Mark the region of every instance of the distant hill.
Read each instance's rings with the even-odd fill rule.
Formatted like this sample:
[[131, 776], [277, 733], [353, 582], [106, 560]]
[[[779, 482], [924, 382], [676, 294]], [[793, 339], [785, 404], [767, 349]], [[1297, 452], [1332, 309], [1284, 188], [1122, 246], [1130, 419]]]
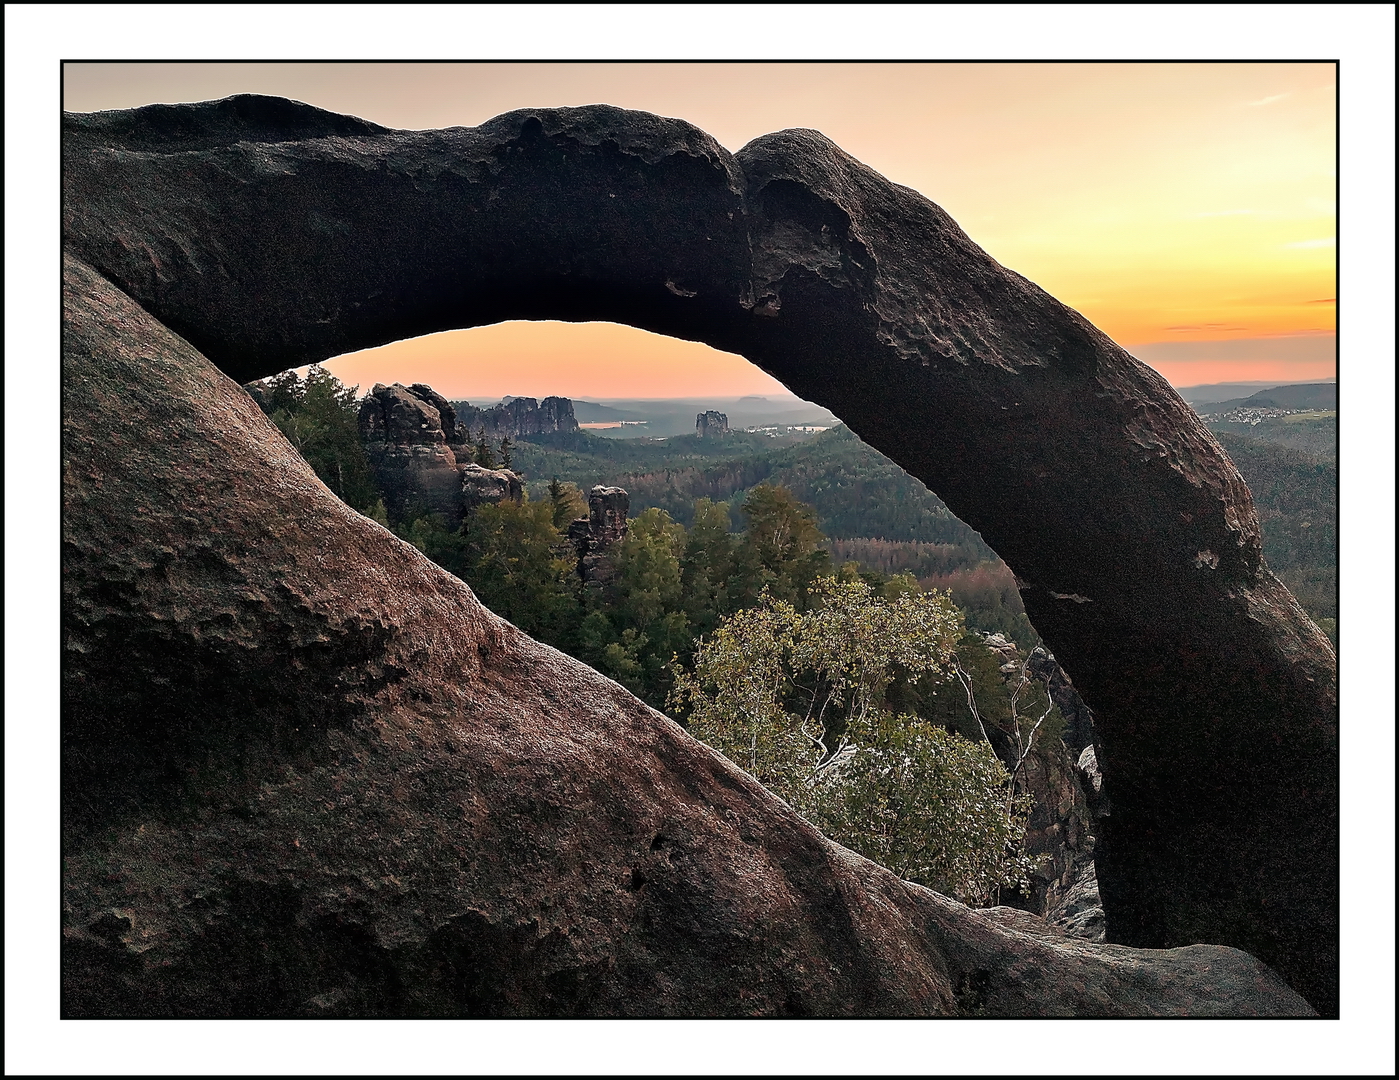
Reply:
[[1338, 434], [1337, 413], [1333, 411], [1319, 411], [1272, 417], [1254, 423], [1211, 420], [1206, 424], [1216, 436], [1237, 435], [1253, 440], [1301, 451], [1322, 460], [1334, 463], [1336, 459]]
[[[1337, 517], [1338, 475], [1335, 460], [1254, 437], [1224, 432], [1218, 438], [1251, 489], [1263, 534], [1264, 555], [1271, 569], [1280, 577], [1313, 618], [1333, 620], [1337, 618]], [[1334, 624], [1327, 629], [1334, 635]]]
[[[1288, 383], [1280, 384], [1273, 381], [1242, 381], [1175, 388], [1177, 393], [1186, 401], [1197, 408], [1203, 405], [1237, 399], [1244, 399], [1261, 391], [1278, 388], [1285, 385], [1304, 385], [1301, 383]], [[1305, 385], [1330, 384], [1334, 385], [1334, 380], [1315, 380]]]
[[1236, 397], [1214, 402], [1200, 402], [1193, 405], [1216, 435], [1237, 435], [1309, 453], [1320, 459], [1335, 462], [1337, 447], [1337, 388], [1334, 382], [1280, 385], [1259, 390], [1246, 397]]
[[781, 483], [817, 511], [819, 527], [831, 538], [872, 537], [886, 540], [962, 545], [979, 560], [996, 558], [978, 534], [949, 511], [942, 501], [917, 480], [841, 425], [801, 442], [789, 443], [737, 431], [722, 439], [699, 439], [692, 435], [663, 440], [605, 439], [587, 431], [530, 436], [515, 447], [514, 463], [528, 478], [532, 493], [554, 476], [586, 488], [596, 483], [615, 484], [629, 490], [633, 513], [655, 505], [688, 526], [696, 499], [703, 497], [739, 505], [752, 487], [762, 482]]
[[[586, 489], [596, 483], [617, 484], [630, 492], [633, 515], [654, 505], [689, 526], [696, 498], [704, 497], [732, 504], [735, 529], [742, 524], [737, 508], [752, 487], [763, 482], [783, 484], [815, 509], [837, 562], [852, 559], [885, 572], [911, 571], [929, 586], [952, 588], [960, 603], [974, 603], [980, 611], [978, 626], [1017, 635], [1023, 615], [1008, 572], [978, 533], [955, 516], [926, 486], [842, 426], [795, 444], [738, 432], [722, 440], [702, 440], [690, 435], [668, 439], [604, 439], [586, 431], [530, 436], [515, 446], [515, 465], [526, 474], [532, 498], [546, 497], [544, 489], [554, 475]], [[1240, 433], [1222, 432], [1219, 438], [1253, 490], [1263, 529], [1265, 557], [1314, 618], [1336, 619], [1336, 467], [1334, 461], [1334, 416], [1329, 417], [1331, 454], [1281, 446], [1269, 420]], [[1325, 424], [1292, 423], [1303, 416], [1279, 417], [1277, 425], [1299, 438], [1316, 437], [1324, 443]]]
[[1289, 384], [1258, 391], [1247, 397], [1232, 398], [1220, 401], [1194, 404], [1198, 412], [1210, 414], [1220, 414], [1242, 408], [1259, 408], [1333, 410], [1337, 408], [1337, 385], [1333, 383], [1320, 383]]

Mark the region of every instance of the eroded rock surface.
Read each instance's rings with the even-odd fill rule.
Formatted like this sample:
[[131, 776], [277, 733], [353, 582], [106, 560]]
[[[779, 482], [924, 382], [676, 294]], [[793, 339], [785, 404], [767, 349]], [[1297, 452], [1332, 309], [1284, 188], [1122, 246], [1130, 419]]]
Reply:
[[460, 465], [462, 505], [467, 513], [484, 504], [497, 504], [508, 501], [518, 503], [522, 501], [524, 488], [522, 478], [511, 470], [490, 469], [474, 464]]
[[[473, 129], [400, 133], [277, 98], [245, 98], [65, 118], [64, 245], [239, 382], [404, 337], [514, 318], [610, 319], [744, 354], [803, 398], [831, 407], [859, 435], [923, 481], [984, 536], [1019, 576], [1027, 612], [1092, 709], [1112, 808], [1096, 852], [1099, 883], [1115, 941], [1153, 947], [1222, 942], [1255, 952], [1326, 1013], [1337, 1008], [1337, 778], [1335, 657], [1327, 640], [1262, 563], [1257, 518], [1243, 480], [1197, 417], [1164, 382], [1074, 312], [984, 254], [936, 205], [854, 160], [817, 132], [798, 130], [763, 136], [733, 155], [686, 122], [604, 107], [517, 110]], [[197, 576], [224, 572], [147, 549], [137, 540], [111, 571], [145, 589], [148, 575]], [[230, 629], [256, 599], [216, 600]], [[128, 652], [179, 622], [136, 628]], [[338, 619], [378, 602], [346, 597]], [[294, 618], [275, 632], [297, 642]]]
[[527, 397], [518, 397], [499, 405], [483, 409], [462, 402], [458, 417], [462, 441], [469, 441], [471, 436], [478, 432], [497, 439], [503, 436], [514, 438], [531, 435], [579, 430], [571, 399], [551, 395], [540, 401]]
[[578, 562], [578, 572], [585, 585], [595, 588], [601, 588], [613, 580], [614, 572], [610, 556], [613, 547], [625, 537], [628, 529], [629, 495], [625, 489], [613, 486], [595, 485], [588, 494], [589, 516], [571, 522], [566, 533], [574, 545]]
[[455, 452], [448, 446], [441, 413], [434, 404], [399, 384], [376, 384], [361, 402], [359, 418], [360, 436], [367, 458], [391, 519], [396, 521], [415, 514], [434, 513], [441, 515], [449, 529], [456, 529], [462, 521], [462, 481]]
[[1306, 1003], [1251, 956], [1222, 947], [1154, 953], [1070, 944], [1005, 928], [833, 845], [745, 774], [603, 676], [493, 617], [461, 582], [329, 493], [243, 390], [96, 273], [71, 258], [65, 265], [64, 444], [63, 1012], [65, 1016], [1032, 1015], [1306, 1015]]
[[391, 520], [397, 521], [425, 513], [439, 514], [450, 531], [460, 527], [463, 518], [483, 503], [518, 502], [523, 498], [523, 480], [512, 471], [486, 468], [471, 462], [470, 431], [459, 422], [453, 405], [427, 385], [376, 384], [361, 402], [359, 418], [360, 437]]
[[729, 434], [728, 420], [727, 415], [718, 411], [711, 410], [697, 414], [696, 427], [696, 435], [701, 438], [718, 438]]

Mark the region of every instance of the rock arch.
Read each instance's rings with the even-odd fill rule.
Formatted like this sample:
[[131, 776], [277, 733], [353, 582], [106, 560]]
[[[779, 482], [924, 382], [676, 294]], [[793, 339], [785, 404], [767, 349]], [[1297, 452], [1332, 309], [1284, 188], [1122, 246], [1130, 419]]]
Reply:
[[[1114, 800], [1097, 858], [1111, 941], [1153, 949], [1214, 941], [1265, 959], [1324, 1013], [1337, 1006], [1337, 663], [1327, 641], [1262, 563], [1258, 522], [1245, 484], [1215, 441], [1168, 385], [1077, 314], [987, 256], [935, 204], [873, 172], [813, 130], [782, 131], [731, 154], [689, 123], [604, 106], [514, 111], [473, 129], [401, 132], [280, 99], [245, 96], [217, 102], [64, 117], [64, 242], [72, 287], [103, 311], [111, 285], [184, 341], [237, 382], [409, 336], [512, 319], [611, 320], [741, 353], [801, 396], [832, 408], [863, 438], [920, 478], [991, 543], [1018, 575], [1027, 611], [1100, 719], [1099, 760]], [[96, 625], [100, 574], [75, 571], [101, 557], [74, 544], [66, 627], [79, 640]], [[65, 691], [66, 716], [89, 714], [92, 693], [119, 677], [77, 650]], [[386, 629], [372, 620], [355, 630], [358, 653], [370, 658]], [[64, 446], [86, 446], [75, 418]], [[304, 660], [331, 685], [343, 676]], [[65, 740], [84, 754], [66, 719]]]

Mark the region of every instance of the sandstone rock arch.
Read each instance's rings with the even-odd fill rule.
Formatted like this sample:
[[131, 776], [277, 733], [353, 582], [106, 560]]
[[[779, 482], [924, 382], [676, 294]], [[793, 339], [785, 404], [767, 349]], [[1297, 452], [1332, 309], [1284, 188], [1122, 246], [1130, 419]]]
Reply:
[[[123, 379], [151, 399], [145, 415], [194, 440], [144, 448], [109, 428], [106, 451], [142, 458], [174, 488], [187, 481], [178, 454], [209, 465], [212, 445], [246, 458], [256, 424], [202, 370], [202, 354], [237, 382], [399, 338], [516, 318], [617, 321], [741, 353], [802, 396], [832, 408], [863, 438], [921, 478], [998, 550], [1020, 578], [1027, 611], [1100, 719], [1099, 759], [1114, 800], [1097, 858], [1111, 941], [1153, 949], [1214, 941], [1260, 956], [1324, 1013], [1337, 1006], [1337, 728], [1335, 658], [1327, 641], [1262, 563], [1258, 525], [1246, 486], [1217, 444], [1168, 386], [1078, 315], [984, 254], [931, 202], [867, 169], [814, 131], [776, 132], [732, 155], [688, 123], [605, 107], [520, 110], [471, 129], [402, 133], [279, 99], [245, 97], [64, 119], [64, 245], [70, 259], [65, 350], [66, 559], [65, 800], [76, 775], [101, 796], [64, 812], [89, 839], [113, 820], [107, 808], [133, 796], [101, 757], [120, 742], [140, 768], [171, 768], [155, 718], [178, 712], [169, 691], [142, 681], [183, 640], [211, 686], [266, 682], [258, 698], [286, 745], [375, 712], [400, 687], [456, 741], [440, 700], [407, 674], [400, 641], [417, 619], [434, 625], [411, 654], [439, 676], [455, 662], [483, 674], [508, 655], [518, 678], [550, 673], [532, 708], [586, 711], [586, 672], [481, 616], [445, 612], [447, 585], [322, 500], [286, 460], [294, 495], [315, 504], [320, 526], [267, 495], [300, 533], [296, 543], [212, 495], [211, 539], [199, 546], [173, 517], [150, 535], [130, 525], [162, 497], [129, 474], [133, 495], [104, 490], [93, 455]], [[208, 620], [192, 639], [178, 614], [206, 582], [251, 572], [237, 561], [274, 552], [299, 573]], [[383, 582], [385, 600], [364, 599], [307, 570], [312, 535], [324, 561], [388, 560], [413, 583]], [[73, 931], [85, 950], [141, 932], [116, 903], [107, 922]], [[273, 537], [254, 556], [221, 549], [219, 513]], [[914, 1011], [948, 996], [881, 986], [869, 1010]], [[158, 403], [162, 379], [181, 393], [198, 383], [218, 416], [192, 418], [188, 401]], [[182, 747], [239, 727], [211, 703], [209, 731], [184, 728]], [[290, 911], [293, 903], [268, 880], [259, 909]], [[80, 960], [81, 979], [119, 979], [102, 960]], [[816, 990], [784, 989], [785, 1008], [810, 1010]], [[115, 737], [126, 710], [149, 725], [139, 738]], [[100, 524], [124, 555], [76, 535]], [[392, 732], [396, 752], [411, 756], [418, 734]], [[578, 1000], [538, 975], [554, 1002]], [[285, 702], [312, 685], [320, 703]], [[502, 955], [514, 947], [508, 934], [488, 946]]]

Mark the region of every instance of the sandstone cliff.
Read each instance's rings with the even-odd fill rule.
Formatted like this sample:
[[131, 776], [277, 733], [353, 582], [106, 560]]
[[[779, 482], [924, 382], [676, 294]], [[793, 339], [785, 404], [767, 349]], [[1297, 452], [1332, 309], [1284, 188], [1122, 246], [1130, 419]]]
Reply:
[[514, 439], [529, 435], [579, 430], [571, 399], [551, 395], [540, 401], [527, 397], [517, 397], [505, 403], [484, 409], [472, 406], [466, 402], [457, 402], [457, 422], [461, 425], [466, 439], [478, 431], [484, 431], [487, 437], [499, 438], [504, 435]]
[[624, 489], [612, 486], [595, 485], [588, 495], [589, 517], [573, 521], [568, 528], [567, 535], [574, 545], [578, 561], [578, 572], [585, 586], [600, 589], [613, 579], [613, 569], [609, 556], [611, 549], [626, 536], [628, 527], [629, 495]]
[[729, 433], [728, 419], [725, 413], [712, 410], [696, 415], [696, 435], [701, 438], [710, 438], [721, 437]]
[[469, 462], [464, 428], [458, 421], [452, 405], [426, 385], [376, 384], [361, 404], [359, 422], [361, 440], [391, 521], [396, 521], [422, 513], [439, 513], [450, 530], [458, 528], [467, 512], [483, 502], [520, 501], [524, 490], [520, 477], [507, 470], [490, 470]]

